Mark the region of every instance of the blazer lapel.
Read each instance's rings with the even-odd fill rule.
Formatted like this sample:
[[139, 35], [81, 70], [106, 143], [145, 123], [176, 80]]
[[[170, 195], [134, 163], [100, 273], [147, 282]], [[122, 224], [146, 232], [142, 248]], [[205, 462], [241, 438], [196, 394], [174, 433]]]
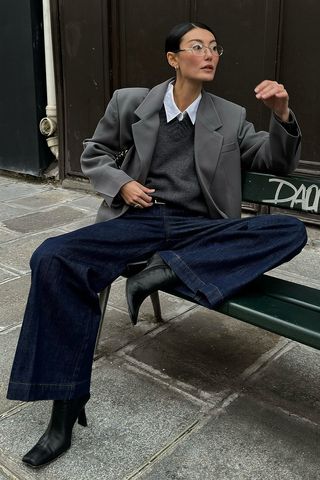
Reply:
[[223, 125], [216, 109], [213, 100], [207, 92], [203, 91], [203, 95], [198, 110], [195, 125], [195, 139], [194, 143], [195, 159], [195, 165], [199, 181], [201, 187], [209, 208], [218, 210], [220, 214], [225, 215], [218, 207], [215, 203], [210, 193], [210, 186], [213, 180], [214, 175], [216, 171], [223, 142], [223, 136], [217, 130]]
[[134, 142], [140, 161], [139, 181], [144, 182], [148, 173], [154, 149], [157, 139], [160, 122], [159, 117], [159, 111], [163, 105], [163, 101], [169, 82], [173, 79], [170, 79], [165, 82], [151, 89], [146, 97], [136, 110], [135, 114], [141, 119], [132, 125], [132, 130]]
[[221, 149], [223, 141], [223, 136], [217, 131], [222, 125], [218, 112], [217, 112], [212, 99], [206, 92], [204, 92], [199, 106], [195, 126], [195, 164], [199, 175], [204, 184], [210, 184], [216, 170]]

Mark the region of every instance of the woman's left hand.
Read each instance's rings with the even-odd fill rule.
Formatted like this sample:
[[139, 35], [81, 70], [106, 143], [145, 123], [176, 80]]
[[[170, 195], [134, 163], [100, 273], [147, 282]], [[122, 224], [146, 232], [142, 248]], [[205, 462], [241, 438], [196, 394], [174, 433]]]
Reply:
[[262, 100], [264, 104], [274, 112], [283, 122], [287, 122], [289, 118], [290, 111], [288, 106], [289, 102], [289, 97], [288, 93], [282, 84], [277, 83], [279, 82], [269, 80], [265, 80], [255, 87], [256, 98]]

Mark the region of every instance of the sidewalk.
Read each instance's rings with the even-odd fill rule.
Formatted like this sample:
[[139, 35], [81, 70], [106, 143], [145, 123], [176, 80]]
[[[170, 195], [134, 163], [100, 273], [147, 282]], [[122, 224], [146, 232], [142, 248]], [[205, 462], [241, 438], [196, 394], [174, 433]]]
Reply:
[[[46, 427], [52, 402], [22, 403], [6, 400], [6, 388], [30, 282], [29, 259], [32, 252], [44, 239], [93, 223], [100, 200], [97, 196], [80, 190], [65, 189], [48, 184], [29, 183], [8, 177], [0, 176], [0, 405], [0, 479], [83, 480], [87, 479], [120, 480], [138, 479], [151, 480], [320, 480], [320, 353], [313, 349], [165, 294], [161, 294], [164, 323], [154, 324], [149, 300], [142, 306], [139, 324], [134, 328], [128, 319], [124, 293], [124, 280], [119, 278], [113, 287], [93, 372], [92, 395], [87, 408], [88, 428], [75, 425], [72, 448], [57, 461], [36, 472], [22, 465], [21, 458], [36, 442]], [[320, 288], [320, 229], [311, 229], [309, 243], [297, 258], [275, 270], [272, 274], [304, 284]]]

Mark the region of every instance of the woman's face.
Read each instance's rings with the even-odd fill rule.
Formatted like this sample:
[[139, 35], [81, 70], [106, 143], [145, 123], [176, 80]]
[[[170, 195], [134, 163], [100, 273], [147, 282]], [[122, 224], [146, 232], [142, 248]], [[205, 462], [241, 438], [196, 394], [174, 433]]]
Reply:
[[214, 53], [208, 48], [206, 48], [203, 55], [199, 56], [188, 50], [196, 45], [200, 45], [207, 47], [215, 45], [216, 41], [214, 35], [207, 30], [199, 28], [194, 28], [185, 34], [182, 38], [180, 44], [180, 49], [184, 50], [173, 54], [169, 52], [167, 55], [170, 65], [178, 68], [176, 69], [177, 75], [185, 79], [203, 81], [212, 81], [214, 77], [217, 66], [219, 62], [219, 55]]

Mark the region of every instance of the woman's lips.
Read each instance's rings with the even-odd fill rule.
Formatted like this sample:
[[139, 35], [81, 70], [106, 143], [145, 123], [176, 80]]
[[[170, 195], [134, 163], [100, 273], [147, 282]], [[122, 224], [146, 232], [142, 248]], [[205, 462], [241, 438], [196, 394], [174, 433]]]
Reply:
[[206, 65], [200, 69], [204, 70], [212, 71], [214, 70], [214, 66], [210, 64], [211, 65]]

